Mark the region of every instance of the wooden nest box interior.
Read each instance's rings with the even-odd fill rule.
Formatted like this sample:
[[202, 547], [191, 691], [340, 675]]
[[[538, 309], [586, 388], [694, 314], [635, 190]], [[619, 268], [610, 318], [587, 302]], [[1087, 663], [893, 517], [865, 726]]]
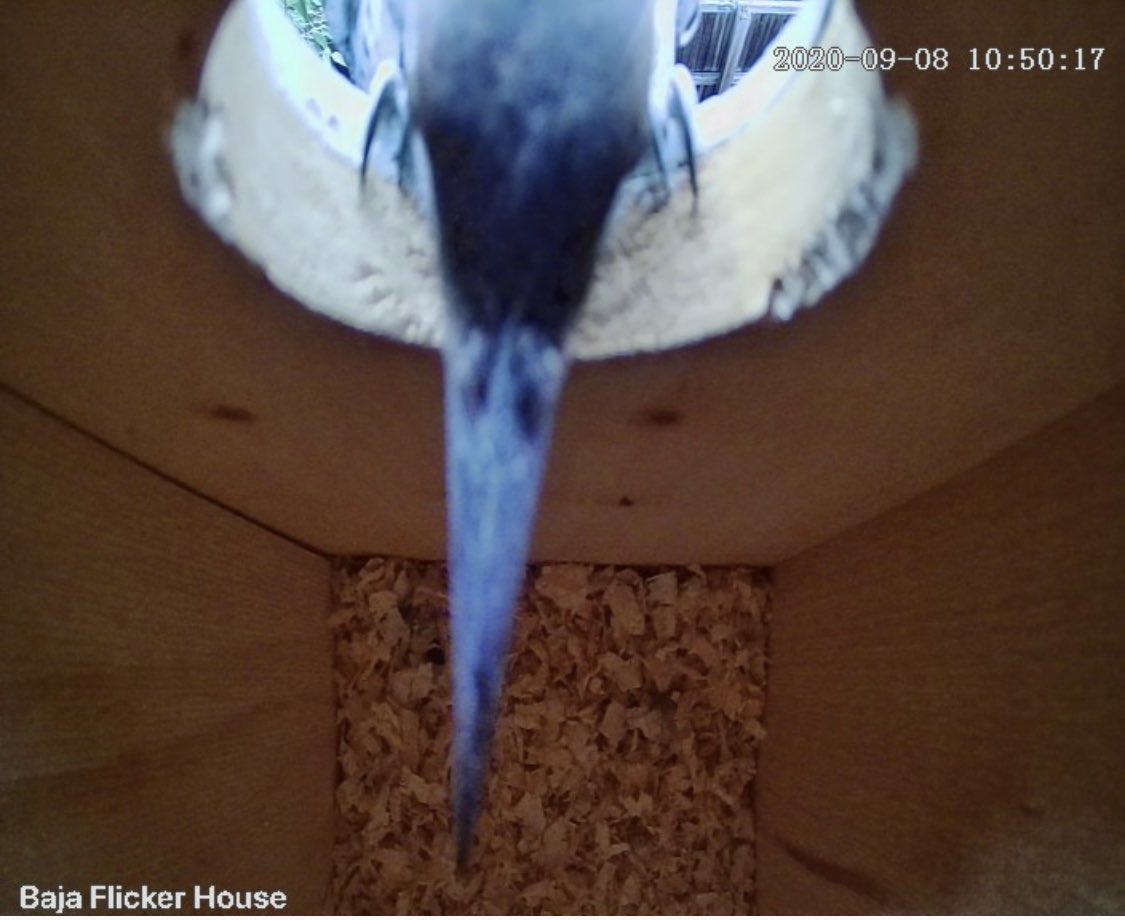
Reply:
[[[340, 89], [341, 109], [310, 112], [281, 91], [248, 97], [262, 121], [288, 132], [256, 179], [233, 158], [261, 135], [254, 121], [224, 122], [236, 199], [184, 200], [172, 158], [184, 103], [217, 84], [210, 51], [255, 1], [23, 5], [7, 10], [0, 45], [6, 110], [0, 133], [0, 419], [0, 912], [27, 910], [26, 888], [283, 891], [286, 909], [661, 910], [628, 848], [643, 845], [651, 877], [675, 875], [676, 909], [778, 913], [1125, 911], [1125, 354], [1121, 48], [1125, 27], [1118, 2], [901, 5], [887, 0], [856, 0], [866, 42], [902, 57], [880, 80], [918, 130], [917, 159], [863, 265], [809, 309], [780, 311], [767, 279], [814, 195], [762, 197], [778, 167], [735, 143], [702, 160], [697, 218], [686, 191], [607, 254], [586, 322], [560, 413], [534, 544], [522, 632], [529, 657], [513, 659], [512, 742], [501, 751], [514, 777], [533, 760], [518, 731], [554, 718], [571, 782], [627, 798], [638, 837], [596, 827], [597, 802], [567, 816], [533, 786], [493, 794], [523, 830], [506, 838], [543, 884], [528, 890], [460, 889], [479, 900], [342, 899], [341, 854], [347, 846], [405, 891], [415, 870], [389, 843], [347, 839], [339, 803], [378, 800], [378, 783], [341, 793], [340, 726], [376, 705], [340, 692], [366, 666], [341, 636], [363, 635], [389, 694], [445, 704], [441, 639], [445, 542], [438, 295], [421, 218], [387, 193], [361, 221], [349, 127], [365, 114], [359, 92]], [[685, 746], [659, 768], [696, 794], [694, 833], [722, 842], [717, 864], [693, 857], [645, 779], [645, 742], [661, 743], [673, 724], [724, 751], [756, 751], [744, 797], [696, 776]], [[708, 701], [727, 721], [683, 721], [665, 681], [690, 608], [692, 665], [713, 678]], [[400, 716], [370, 750], [422, 763], [428, 719]], [[419, 767], [401, 793], [443, 815], [443, 767]], [[435, 639], [403, 636], [398, 604], [408, 587], [416, 610], [432, 610]], [[581, 684], [591, 735], [562, 708], [577, 680], [563, 653], [598, 670]], [[265, 45], [248, 47], [223, 112], [252, 87]], [[825, 149], [824, 126], [845, 111], [793, 122], [806, 153]], [[392, 644], [420, 657], [409, 681], [386, 669]], [[426, 878], [452, 872], [446, 838], [436, 835]], [[337, 140], [312, 145], [298, 125], [335, 123]], [[588, 877], [596, 897], [542, 900]], [[946, 68], [919, 67], [915, 49], [946, 49]], [[598, 750], [601, 780], [583, 778], [581, 750]], [[585, 866], [598, 852], [622, 861], [620, 873]], [[353, 611], [382, 617], [384, 632], [369, 632]], [[718, 690], [746, 686], [753, 706]], [[347, 87], [325, 64], [316, 78]]]

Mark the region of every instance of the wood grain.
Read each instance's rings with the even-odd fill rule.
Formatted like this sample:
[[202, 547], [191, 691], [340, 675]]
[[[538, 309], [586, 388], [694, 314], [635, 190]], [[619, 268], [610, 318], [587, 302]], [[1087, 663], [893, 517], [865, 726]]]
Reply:
[[1125, 386], [1117, 389], [960, 478], [777, 568], [766, 726], [758, 783], [760, 909], [766, 913], [1120, 913], [1125, 907], [1125, 504]]
[[0, 611], [4, 636], [0, 651], [0, 913], [16, 912], [20, 885], [75, 888], [98, 884], [188, 889], [194, 885], [286, 892], [292, 909], [317, 912], [322, 908], [330, 873], [335, 720], [328, 610], [328, 563], [159, 478], [4, 392], [0, 402]]
[[[860, 8], [880, 45], [950, 47], [955, 63], [943, 73], [896, 68], [890, 82], [905, 92], [920, 117], [921, 162], [866, 269], [817, 308], [782, 327], [750, 329], [677, 353], [578, 366], [563, 406], [535, 550], [538, 559], [640, 562], [773, 563], [843, 531], [948, 479], [1075, 408], [1125, 377], [1125, 314], [1122, 310], [1122, 93], [1112, 53], [1100, 73], [969, 73], [965, 53], [969, 45], [1123, 46], [1125, 24], [1116, 0], [1084, 3], [1081, 13], [1035, 0], [990, 5], [954, 0], [918, 10], [886, 0], [870, 0]], [[50, 0], [11, 6], [2, 13], [0, 57], [7, 102], [0, 154], [0, 210], [8, 235], [0, 256], [0, 380], [100, 438], [225, 504], [325, 552], [445, 556], [439, 366], [435, 355], [363, 337], [301, 310], [208, 233], [180, 200], [163, 138], [177, 99], [188, 89], [220, 4], [129, 2], [107, 8]], [[703, 207], [737, 207], [717, 189]], [[700, 271], [697, 296], [707, 297], [708, 272]], [[46, 51], [66, 47], [66, 67]]]

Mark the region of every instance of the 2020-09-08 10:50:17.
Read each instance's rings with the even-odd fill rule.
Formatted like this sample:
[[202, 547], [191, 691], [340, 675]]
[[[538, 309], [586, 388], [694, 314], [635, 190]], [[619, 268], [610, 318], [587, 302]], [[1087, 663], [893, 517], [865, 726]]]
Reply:
[[[858, 53], [846, 53], [841, 47], [803, 46], [778, 46], [773, 49], [772, 69], [779, 71], [838, 71], [850, 64], [858, 65], [869, 71], [888, 71], [905, 65], [921, 71], [945, 71], [964, 62], [964, 55], [943, 47], [919, 47], [908, 53], [891, 47], [865, 47]], [[1074, 48], [1063, 51], [1047, 47], [1031, 46], [1009, 51], [996, 47], [968, 49], [969, 71], [1099, 71], [1105, 47]]]

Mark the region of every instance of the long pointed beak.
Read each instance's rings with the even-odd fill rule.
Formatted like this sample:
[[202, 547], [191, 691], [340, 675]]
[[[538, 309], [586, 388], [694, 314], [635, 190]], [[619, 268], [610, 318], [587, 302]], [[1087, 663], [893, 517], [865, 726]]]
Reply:
[[467, 866], [484, 789], [517, 601], [521, 588], [558, 399], [567, 367], [560, 345], [549, 336], [514, 318], [494, 330], [463, 324], [452, 317], [444, 351], [447, 485], [452, 622], [454, 734], [453, 779], [457, 862], [460, 870]]

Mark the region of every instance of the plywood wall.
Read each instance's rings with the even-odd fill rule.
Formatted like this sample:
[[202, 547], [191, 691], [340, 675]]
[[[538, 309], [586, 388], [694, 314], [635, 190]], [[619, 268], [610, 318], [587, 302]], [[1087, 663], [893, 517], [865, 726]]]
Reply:
[[[946, 72], [896, 68], [887, 81], [906, 95], [920, 118], [921, 161], [863, 274], [786, 327], [748, 330], [678, 353], [579, 366], [564, 401], [543, 504], [536, 558], [628, 562], [774, 563], [920, 493], [1068, 412], [1125, 376], [1125, 314], [1120, 309], [1121, 200], [1119, 67], [1111, 50], [1100, 73], [969, 72], [968, 46], [1123, 46], [1119, 0], [1083, 3], [1080, 16], [1065, 4], [1032, 0], [986, 5], [970, 0], [913, 5], [871, 0], [858, 5], [879, 46], [949, 48], [955, 57]], [[223, 3], [186, 0], [95, 5], [46, 0], [9, 6], [0, 35], [7, 105], [0, 154], [0, 210], [11, 229], [0, 252], [0, 380], [125, 451], [224, 503], [326, 552], [445, 555], [439, 365], [435, 355], [371, 340], [305, 312], [208, 232], [180, 199], [164, 138], [178, 99], [194, 89], [194, 76]], [[700, 213], [736, 206], [735, 199], [710, 185], [705, 164]], [[698, 297], [707, 298], [707, 274], [701, 270]]]
[[778, 567], [767, 712], [758, 788], [760, 906], [763, 912], [1118, 913], [1125, 909], [1125, 503], [1125, 386], [1118, 389], [951, 483]]
[[5, 392], [0, 391], [0, 801], [0, 913], [18, 909], [19, 886], [78, 889], [95, 883], [189, 889], [195, 885], [284, 891], [293, 909], [318, 911], [329, 882], [335, 723], [328, 616], [328, 563], [179, 488]]

